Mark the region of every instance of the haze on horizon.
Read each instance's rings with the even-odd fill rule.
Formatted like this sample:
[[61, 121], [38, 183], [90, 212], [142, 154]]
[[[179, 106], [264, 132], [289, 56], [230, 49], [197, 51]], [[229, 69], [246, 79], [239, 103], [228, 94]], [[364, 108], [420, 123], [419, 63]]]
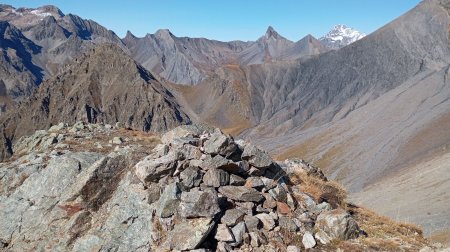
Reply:
[[327, 33], [335, 24], [344, 24], [357, 30], [368, 34], [376, 30], [404, 13], [418, 4], [421, 0], [390, 1], [386, 0], [374, 1], [360, 1], [356, 0], [336, 1], [321, 0], [311, 1], [301, 1], [289, 0], [282, 2], [249, 0], [244, 2], [236, 0], [224, 2], [200, 0], [196, 1], [151, 1], [137, 0], [130, 4], [117, 1], [92, 1], [80, 0], [75, 2], [58, 0], [4, 0], [3, 4], [9, 4], [15, 7], [37, 7], [48, 4], [58, 6], [65, 14], [70, 13], [76, 14], [84, 18], [91, 19], [112, 30], [120, 37], [124, 37], [128, 29], [139, 38], [160, 29], [169, 29], [175, 36], [203, 37], [222, 41], [243, 40], [255, 40], [263, 35], [268, 26], [272, 26], [283, 36], [293, 41], [297, 41], [309, 33], [318, 38]]

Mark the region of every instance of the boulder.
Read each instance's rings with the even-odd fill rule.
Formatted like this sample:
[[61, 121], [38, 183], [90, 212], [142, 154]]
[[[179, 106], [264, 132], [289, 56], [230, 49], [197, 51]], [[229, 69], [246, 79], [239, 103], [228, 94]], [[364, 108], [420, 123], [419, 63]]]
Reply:
[[293, 218], [285, 216], [280, 216], [278, 221], [279, 225], [281, 228], [290, 232], [296, 232], [298, 229], [298, 227], [294, 221]]
[[243, 178], [239, 176], [234, 174], [230, 174], [230, 182], [229, 184], [233, 186], [243, 186], [246, 182], [247, 181]]
[[214, 237], [217, 241], [222, 242], [234, 242], [235, 240], [233, 234], [229, 228], [224, 224], [218, 224], [215, 236]]
[[207, 159], [203, 164], [203, 168], [206, 170], [212, 169], [214, 168], [223, 170], [228, 172], [231, 173], [239, 174], [241, 171], [239, 164], [225, 158], [219, 155], [217, 155], [210, 159]]
[[244, 236], [245, 232], [246, 234], [247, 229], [244, 222], [240, 222], [232, 228], [232, 232], [235, 239], [235, 245], [239, 245], [242, 244]]
[[245, 223], [247, 228], [250, 232], [259, 230], [262, 226], [261, 222], [257, 217], [249, 215], [247, 215], [244, 217], [244, 221]]
[[173, 143], [175, 139], [186, 137], [197, 136], [199, 135], [204, 131], [201, 129], [196, 125], [184, 125], [175, 128], [169, 131], [162, 135], [161, 139], [162, 143], [169, 145]]
[[237, 145], [236, 145], [231, 137], [227, 137], [227, 136], [219, 132], [215, 132], [215, 133], [211, 135], [209, 139], [204, 142], [203, 146], [206, 153], [214, 155], [220, 155], [225, 157], [229, 157], [233, 155], [237, 149]]
[[228, 209], [230, 210], [226, 210], [225, 214], [223, 215], [220, 222], [228, 226], [233, 226], [240, 222], [244, 219], [245, 212], [244, 212], [239, 209]]
[[246, 187], [254, 188], [258, 190], [260, 190], [265, 187], [265, 186], [261, 178], [257, 177], [248, 177], [245, 184]]
[[256, 219], [257, 218], [262, 222], [264, 229], [268, 230], [268, 231], [272, 230], [275, 226], [275, 221], [270, 215], [265, 213], [255, 215]]
[[317, 229], [322, 231], [331, 239], [337, 239], [346, 240], [356, 238], [359, 236], [360, 230], [358, 225], [349, 213], [344, 210], [340, 209], [335, 209], [327, 212], [323, 212], [317, 217], [316, 224]]
[[178, 150], [182, 153], [183, 153], [185, 159], [188, 160], [199, 160], [202, 155], [202, 153], [199, 148], [191, 145], [185, 145], [183, 146], [178, 148]]
[[269, 189], [269, 193], [276, 201], [286, 203], [287, 201], [287, 193], [285, 189], [280, 185], [277, 185], [276, 187], [270, 190]]
[[178, 152], [171, 152], [166, 155], [155, 159], [150, 156], [139, 162], [135, 166], [135, 173], [140, 180], [144, 183], [151, 182], [157, 182], [163, 177], [173, 174], [176, 168], [178, 160], [182, 159], [182, 155]]
[[58, 132], [65, 128], [65, 124], [61, 122], [61, 123], [51, 126], [48, 131], [51, 132]]
[[199, 168], [190, 166], [181, 172], [180, 175], [181, 184], [186, 188], [198, 187], [200, 184], [202, 180], [203, 175]]
[[177, 181], [166, 186], [160, 198], [157, 210], [157, 215], [162, 218], [166, 218], [171, 216], [177, 212], [180, 201], [180, 191]]
[[251, 166], [253, 166], [260, 169], [260, 170], [264, 170], [268, 168], [272, 165], [273, 162], [271, 158], [267, 153], [263, 151], [251, 144], [247, 144], [245, 147], [241, 157], [242, 157], [243, 160], [247, 160]]
[[264, 198], [260, 192], [253, 188], [249, 188], [244, 186], [223, 186], [219, 188], [219, 192], [228, 198], [236, 201], [251, 202], [259, 202], [263, 200]]
[[229, 184], [229, 174], [225, 171], [219, 169], [213, 168], [207, 171], [203, 177], [203, 180], [206, 186], [208, 186], [218, 188], [216, 187], [224, 186]]
[[215, 223], [212, 219], [208, 218], [196, 218], [194, 219], [187, 219], [182, 222], [175, 225], [172, 231], [168, 235], [167, 246], [169, 250], [192, 250], [198, 248], [210, 233], [213, 229]]
[[216, 214], [220, 212], [220, 208], [218, 203], [218, 199], [217, 192], [212, 189], [207, 189], [201, 192], [197, 187], [188, 192], [183, 192], [181, 195], [181, 201], [180, 206], [181, 212], [181, 216], [185, 218], [202, 217], [212, 217], [216, 215]]
[[313, 236], [310, 232], [307, 231], [303, 236], [302, 240], [303, 246], [304, 244], [305, 249], [309, 249], [314, 247], [316, 246], [316, 242]]

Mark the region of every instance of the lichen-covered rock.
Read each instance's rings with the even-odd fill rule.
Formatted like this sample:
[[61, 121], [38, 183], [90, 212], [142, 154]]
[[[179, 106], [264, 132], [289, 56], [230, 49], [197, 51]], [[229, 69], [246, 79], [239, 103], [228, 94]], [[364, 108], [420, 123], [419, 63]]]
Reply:
[[173, 229], [169, 232], [168, 237], [167, 244], [165, 244], [165, 247], [170, 250], [192, 250], [198, 248], [201, 243], [203, 242], [213, 229], [215, 224], [211, 218], [197, 218], [193, 219], [188, 219], [182, 222], [175, 225]]
[[157, 215], [162, 218], [166, 218], [171, 216], [177, 212], [180, 201], [180, 194], [181, 192], [177, 181], [166, 186], [160, 198], [157, 210]]
[[152, 182], [156, 182], [163, 177], [170, 175], [174, 172], [177, 165], [178, 160], [180, 160], [180, 152], [171, 152], [166, 155], [159, 158], [153, 159], [150, 156], [141, 161], [136, 164], [135, 168], [135, 172], [137, 176], [143, 183]]
[[324, 232], [330, 239], [339, 239], [346, 240], [356, 238], [359, 236], [360, 230], [358, 225], [348, 212], [341, 209], [331, 210], [332, 211], [322, 212], [317, 218], [316, 223], [316, 227], [320, 230]]
[[229, 184], [229, 173], [220, 169], [212, 168], [207, 171], [203, 177], [204, 182], [206, 186], [214, 187], [217, 188], [221, 186], [224, 186]]
[[181, 201], [180, 205], [181, 211], [181, 216], [185, 218], [202, 217], [213, 217], [221, 211], [219, 206], [217, 192], [212, 189], [205, 189], [204, 191], [200, 191], [197, 187], [188, 192], [183, 192], [181, 195]]
[[218, 154], [225, 157], [229, 157], [233, 155], [237, 149], [237, 145], [234, 143], [233, 139], [219, 132], [216, 132], [203, 144], [205, 152], [209, 154], [216, 155]]
[[251, 144], [246, 144], [244, 150], [242, 154], [242, 159], [247, 160], [249, 163], [251, 165], [262, 170], [264, 170], [270, 167], [273, 163], [273, 162], [269, 155], [255, 146]]

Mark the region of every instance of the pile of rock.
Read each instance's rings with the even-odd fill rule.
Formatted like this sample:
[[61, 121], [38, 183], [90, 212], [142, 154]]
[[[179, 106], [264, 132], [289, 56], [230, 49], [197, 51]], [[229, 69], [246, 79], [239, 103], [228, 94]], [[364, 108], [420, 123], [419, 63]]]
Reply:
[[358, 237], [360, 230], [357, 224], [347, 212], [341, 209], [334, 209], [326, 202], [318, 203], [309, 195], [290, 185], [288, 174], [300, 169], [326, 180], [321, 171], [300, 160], [294, 160], [277, 163], [273, 161], [267, 153], [252, 145], [241, 140], [236, 140], [217, 129], [213, 130], [196, 126], [181, 126], [165, 134], [162, 138], [162, 143], [155, 148], [154, 152], [135, 165], [135, 173], [148, 191], [148, 202], [153, 210], [152, 220], [153, 226], [152, 233], [153, 249], [178, 250], [208, 249], [222, 251], [244, 250], [263, 251], [275, 251], [281, 248], [296, 251], [302, 246], [306, 248], [316, 247], [317, 243], [327, 244], [334, 239], [349, 239]]

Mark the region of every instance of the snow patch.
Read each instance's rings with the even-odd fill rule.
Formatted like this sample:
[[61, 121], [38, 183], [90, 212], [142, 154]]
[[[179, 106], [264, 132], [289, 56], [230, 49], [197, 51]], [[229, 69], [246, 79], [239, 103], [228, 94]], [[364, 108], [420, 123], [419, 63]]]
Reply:
[[48, 16], [52, 16], [52, 14], [48, 12], [44, 12], [40, 10], [32, 10], [30, 13], [34, 15], [38, 16], [42, 18], [44, 18]]

